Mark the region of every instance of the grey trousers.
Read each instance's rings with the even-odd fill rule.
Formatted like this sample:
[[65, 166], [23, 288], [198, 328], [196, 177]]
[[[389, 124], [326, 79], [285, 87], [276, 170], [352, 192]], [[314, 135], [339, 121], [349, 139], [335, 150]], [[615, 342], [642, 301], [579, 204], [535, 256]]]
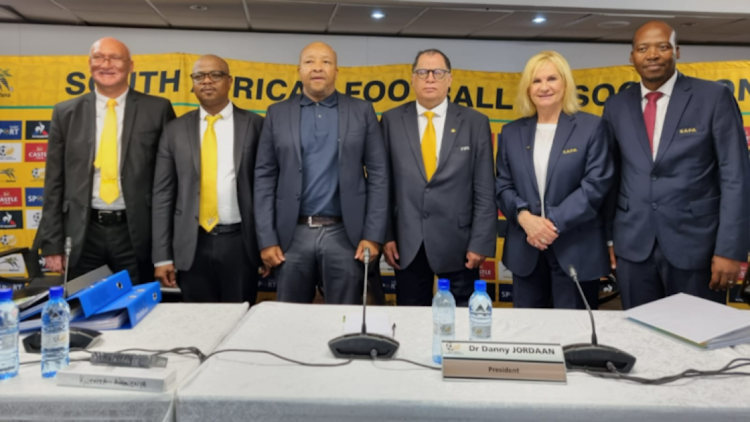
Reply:
[[315, 299], [316, 288], [319, 288], [327, 304], [362, 304], [364, 265], [359, 261], [354, 259], [356, 249], [351, 243], [346, 233], [343, 222], [329, 226], [312, 228], [304, 224], [297, 224], [291, 246], [284, 252], [285, 262], [276, 268], [277, 300], [281, 302], [310, 303]]

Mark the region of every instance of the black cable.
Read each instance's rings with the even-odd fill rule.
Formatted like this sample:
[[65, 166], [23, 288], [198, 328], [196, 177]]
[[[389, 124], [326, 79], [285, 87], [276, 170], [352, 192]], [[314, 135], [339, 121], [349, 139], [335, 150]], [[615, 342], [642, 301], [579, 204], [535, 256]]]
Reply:
[[433, 370], [441, 371], [443, 367], [437, 367], [420, 363], [406, 359], [400, 358], [378, 358], [376, 349], [372, 349], [370, 353], [371, 358], [375, 361], [399, 361], [409, 363], [421, 367]]
[[739, 372], [734, 370], [741, 368], [750, 366], [750, 358], [736, 358], [723, 367], [717, 370], [711, 370], [705, 371], [692, 369], [688, 369], [678, 374], [666, 376], [658, 378], [646, 378], [629, 375], [619, 372], [611, 362], [607, 362], [607, 367], [611, 372], [598, 372], [586, 370], [577, 370], [595, 377], [609, 379], [624, 380], [646, 385], [665, 385], [683, 379], [707, 377], [738, 376], [750, 376], [750, 372]]
[[218, 354], [230, 352], [247, 353], [254, 353], [267, 354], [288, 362], [297, 364], [302, 366], [315, 367], [337, 367], [347, 365], [351, 363], [352, 359], [343, 362], [331, 364], [313, 363], [309, 363], [303, 362], [288, 358], [282, 356], [272, 352], [263, 350], [241, 349], [224, 349], [212, 353], [205, 357], [204, 361]]

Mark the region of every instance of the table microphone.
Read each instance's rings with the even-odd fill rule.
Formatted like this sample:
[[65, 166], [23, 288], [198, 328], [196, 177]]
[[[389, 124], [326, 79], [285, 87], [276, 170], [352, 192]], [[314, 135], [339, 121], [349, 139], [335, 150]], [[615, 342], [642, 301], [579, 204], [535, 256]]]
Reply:
[[635, 364], [636, 358], [628, 353], [613, 347], [598, 344], [595, 328], [593, 313], [583, 291], [577, 276], [577, 272], [571, 264], [568, 268], [571, 277], [574, 281], [589, 314], [592, 328], [592, 338], [590, 344], [578, 344], [568, 345], [563, 348], [567, 369], [579, 369], [595, 371], [610, 372], [607, 366], [610, 363], [614, 365], [618, 372], [629, 373]]
[[336, 358], [356, 359], [391, 358], [395, 354], [399, 347], [399, 342], [392, 338], [374, 333], [367, 333], [366, 324], [366, 311], [367, 291], [368, 271], [370, 259], [370, 248], [364, 247], [364, 279], [363, 302], [362, 328], [360, 333], [355, 333], [345, 334], [329, 341], [328, 346]]
[[68, 277], [69, 261], [72, 248], [72, 241], [70, 236], [65, 238], [64, 248], [65, 258], [64, 277], [64, 281], [63, 285], [64, 289], [64, 293], [63, 297], [66, 298], [68, 297], [68, 292], [67, 287]]

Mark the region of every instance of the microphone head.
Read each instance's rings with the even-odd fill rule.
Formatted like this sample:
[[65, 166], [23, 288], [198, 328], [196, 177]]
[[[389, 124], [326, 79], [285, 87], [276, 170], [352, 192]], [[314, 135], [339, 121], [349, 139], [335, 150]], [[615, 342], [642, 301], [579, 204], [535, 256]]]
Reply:
[[370, 251], [369, 247], [365, 247], [364, 250], [364, 254], [365, 262], [369, 262], [370, 258]]
[[64, 246], [65, 252], [69, 254], [72, 248], [72, 241], [71, 237], [66, 237]]
[[570, 276], [573, 278], [577, 278], [577, 273], [573, 265], [569, 265], [568, 267]]

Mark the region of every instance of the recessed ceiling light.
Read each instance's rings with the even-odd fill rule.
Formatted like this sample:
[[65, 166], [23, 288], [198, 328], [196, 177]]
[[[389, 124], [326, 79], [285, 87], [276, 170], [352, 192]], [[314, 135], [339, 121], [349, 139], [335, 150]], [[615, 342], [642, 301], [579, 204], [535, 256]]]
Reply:
[[535, 18], [531, 21], [534, 23], [539, 24], [546, 22], [546, 18], [540, 16]]
[[385, 17], [386, 16], [383, 12], [377, 11], [376, 11], [371, 14], [371, 16], [372, 18], [377, 19], [381, 19]]
[[622, 20], [618, 21], [608, 21], [602, 22], [596, 25], [600, 28], [607, 29], [614, 29], [626, 27], [630, 25], [630, 21], [625, 21]]
[[188, 7], [192, 10], [199, 11], [205, 11], [209, 9], [208, 6], [202, 5], [192, 5]]

